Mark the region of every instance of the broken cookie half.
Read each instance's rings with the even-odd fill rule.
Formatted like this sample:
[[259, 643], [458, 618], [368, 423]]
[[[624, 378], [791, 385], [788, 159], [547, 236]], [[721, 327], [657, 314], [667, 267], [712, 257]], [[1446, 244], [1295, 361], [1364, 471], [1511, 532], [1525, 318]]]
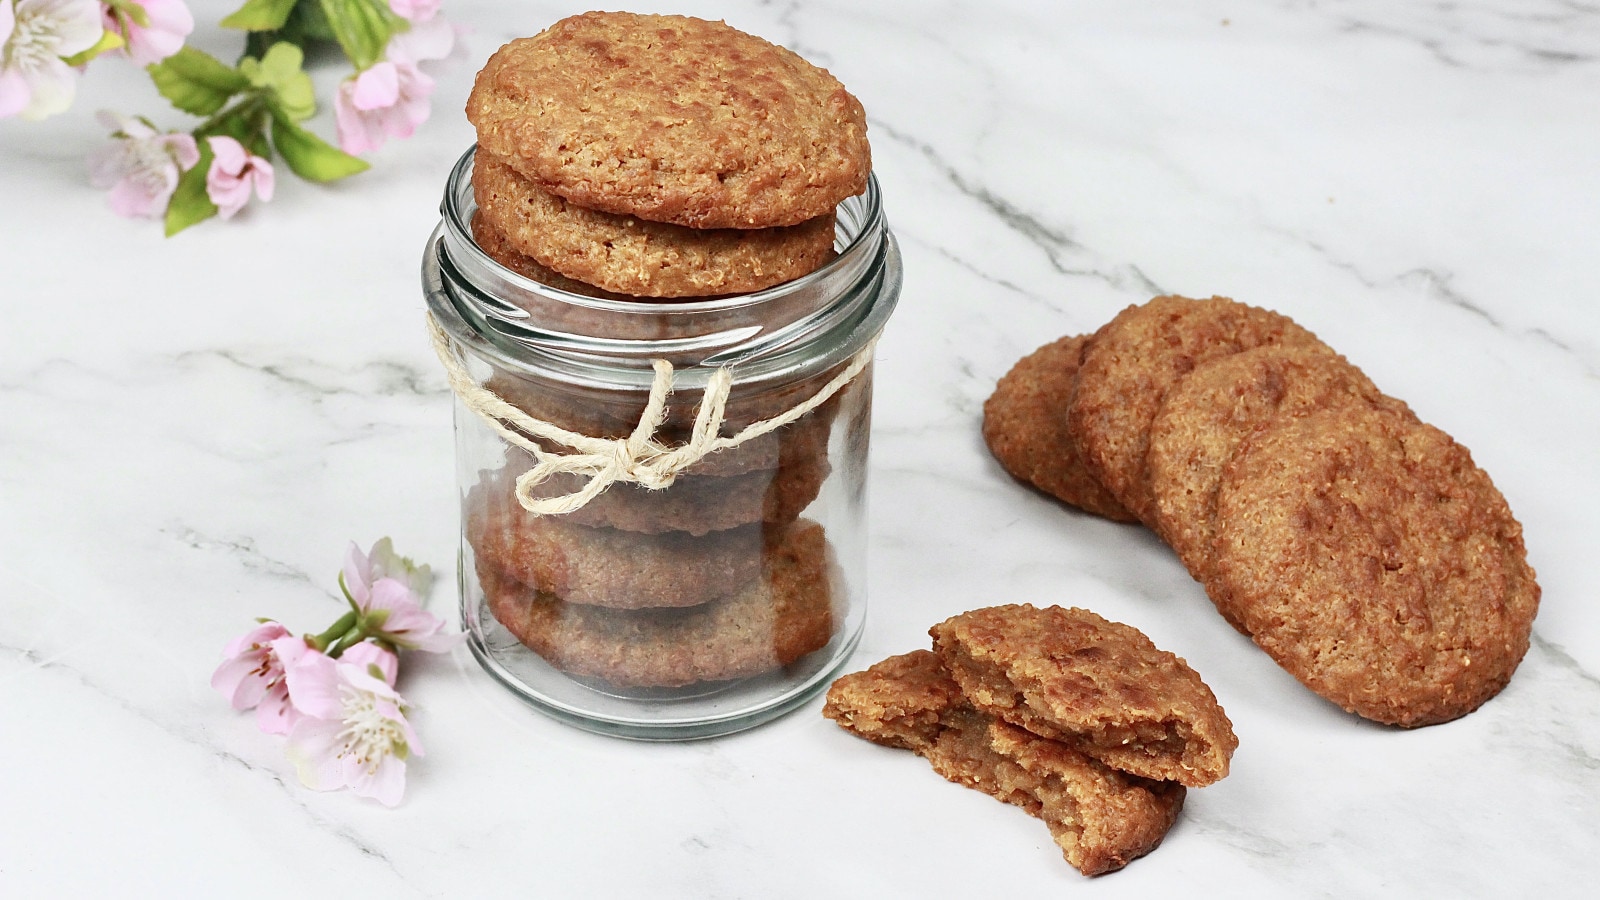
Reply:
[[960, 614], [930, 629], [935, 647], [888, 658], [866, 670], [839, 678], [829, 689], [823, 714], [864, 739], [921, 754], [944, 777], [1020, 807], [1046, 822], [1068, 862], [1088, 876], [1113, 871], [1157, 847], [1176, 819], [1189, 787], [1205, 786], [1225, 776], [1238, 740], [1213, 693], [1181, 658], [1156, 648], [1142, 632], [1084, 610], [1021, 604], [986, 608]]
[[1175, 781], [1189, 787], [1203, 787], [1224, 777], [1238, 741], [1213, 692], [1184, 660], [1158, 648], [1139, 630], [1082, 609], [1017, 604], [974, 610], [951, 618], [931, 629], [935, 650], [970, 702], [985, 712], [1035, 734], [1060, 741], [1119, 770], [1154, 779]]
[[936, 653], [920, 650], [884, 660], [865, 671], [843, 676], [830, 687], [823, 713], [851, 732], [876, 743], [908, 749], [928, 759], [938, 774], [1021, 808], [1044, 821], [1068, 862], [1087, 876], [1116, 870], [1158, 846], [1175, 820], [1187, 790], [1180, 784], [1147, 779], [1116, 770], [1062, 743], [1012, 726], [971, 705]]

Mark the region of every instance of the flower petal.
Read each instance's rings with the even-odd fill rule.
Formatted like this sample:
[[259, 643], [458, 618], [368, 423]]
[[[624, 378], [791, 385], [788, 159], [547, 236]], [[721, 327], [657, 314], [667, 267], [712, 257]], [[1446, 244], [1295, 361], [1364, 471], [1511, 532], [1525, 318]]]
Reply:
[[[356, 542], [350, 541], [341, 573], [344, 588], [359, 608], [365, 603], [372, 579], [372, 567], [368, 556], [363, 554]], [[337, 107], [340, 98], [336, 98], [336, 114], [340, 113]], [[341, 84], [340, 97], [344, 94], [344, 88]]]
[[405, 787], [406, 762], [390, 755], [374, 766], [359, 768], [350, 779], [351, 790], [358, 795], [375, 799], [387, 807], [393, 808], [402, 801]]
[[31, 96], [31, 89], [21, 73], [15, 70], [0, 70], [0, 118], [16, 115], [28, 106]]
[[388, 108], [396, 103], [400, 96], [399, 73], [395, 63], [387, 61], [380, 61], [359, 74], [355, 80], [355, 85], [351, 97], [351, 103], [356, 109], [367, 112]]
[[370, 641], [363, 641], [346, 649], [339, 658], [339, 662], [353, 665], [370, 675], [370, 667], [376, 667], [386, 685], [392, 688], [396, 683], [398, 672], [398, 657], [392, 652]]
[[342, 723], [336, 719], [305, 718], [296, 723], [289, 733], [285, 748], [287, 757], [295, 766], [301, 782], [309, 788], [320, 791], [333, 790], [346, 786], [345, 767], [340, 755]]
[[396, 34], [390, 41], [385, 50], [385, 57], [398, 62], [419, 63], [425, 61], [445, 59], [450, 55], [457, 41], [457, 30], [442, 17], [437, 16], [425, 21], [414, 21], [407, 31]]
[[69, 108], [75, 95], [77, 72], [60, 59], [52, 57], [43, 61], [38, 67], [21, 73], [30, 93], [28, 105], [20, 111], [20, 117], [25, 120], [39, 120], [63, 112]]
[[[336, 662], [319, 651], [307, 648], [293, 661], [285, 660], [285, 679], [289, 698], [296, 710], [308, 716], [324, 719], [339, 719], [342, 707], [339, 695], [339, 679]], [[275, 649], [282, 642], [274, 642]]]

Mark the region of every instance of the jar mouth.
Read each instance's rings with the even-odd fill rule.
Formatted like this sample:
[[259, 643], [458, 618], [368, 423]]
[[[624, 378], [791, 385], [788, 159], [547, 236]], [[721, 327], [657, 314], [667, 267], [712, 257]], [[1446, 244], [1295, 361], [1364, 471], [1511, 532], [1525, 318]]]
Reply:
[[472, 219], [476, 209], [471, 178], [476, 146], [463, 153], [450, 174], [441, 205], [442, 222], [430, 239], [424, 262], [424, 287], [437, 320], [458, 339], [513, 365], [533, 361], [538, 369], [565, 369], [576, 378], [585, 366], [602, 366], [615, 378], [618, 370], [643, 369], [647, 378], [651, 359], [666, 359], [681, 368], [738, 365], [749, 377], [791, 370], [797, 361], [787, 358], [799, 348], [813, 348], [805, 355], [814, 356], [819, 339], [851, 354], [878, 333], [897, 299], [901, 277], [898, 249], [886, 225], [877, 180], [869, 175], [866, 191], [839, 204], [836, 214], [835, 258], [802, 277], [758, 291], [698, 299], [613, 299], [569, 292], [519, 274], [491, 258], [472, 237]]

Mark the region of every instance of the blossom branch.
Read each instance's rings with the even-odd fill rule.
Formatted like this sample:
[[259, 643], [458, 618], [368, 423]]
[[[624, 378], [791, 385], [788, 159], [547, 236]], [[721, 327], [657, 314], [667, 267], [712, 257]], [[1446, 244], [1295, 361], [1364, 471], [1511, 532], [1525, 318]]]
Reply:
[[296, 637], [277, 622], [265, 621], [229, 644], [211, 682], [238, 710], [256, 709], [258, 728], [267, 733], [288, 735], [287, 751], [303, 783], [316, 790], [347, 788], [393, 807], [401, 800], [408, 758], [424, 754], [408, 715], [410, 707], [396, 690], [400, 650], [446, 652], [461, 642], [465, 635], [443, 633], [443, 622], [425, 611], [421, 602], [432, 586], [432, 570], [395, 554], [387, 537], [365, 554], [352, 543], [338, 580], [350, 608], [324, 632]]
[[[0, 0], [0, 118], [40, 119], [66, 111], [72, 103], [79, 70], [102, 54], [119, 55], [144, 68], [161, 94], [178, 110], [203, 120], [186, 131], [160, 131], [147, 119], [105, 114], [113, 144], [90, 160], [94, 183], [111, 191], [107, 201], [118, 215], [162, 218], [168, 236], [213, 217], [231, 218], [254, 199], [264, 203], [273, 197], [277, 158], [297, 176], [317, 183], [339, 180], [370, 168], [362, 158], [392, 139], [408, 138], [429, 116], [433, 81], [422, 67], [448, 57], [457, 43], [457, 30], [438, 15], [439, 0], [248, 0], [219, 24], [245, 33], [245, 49], [233, 66], [184, 44], [195, 22], [183, 0]], [[318, 107], [310, 79], [303, 70], [306, 49], [319, 45], [337, 46], [355, 70], [335, 94], [336, 146], [303, 127]]]

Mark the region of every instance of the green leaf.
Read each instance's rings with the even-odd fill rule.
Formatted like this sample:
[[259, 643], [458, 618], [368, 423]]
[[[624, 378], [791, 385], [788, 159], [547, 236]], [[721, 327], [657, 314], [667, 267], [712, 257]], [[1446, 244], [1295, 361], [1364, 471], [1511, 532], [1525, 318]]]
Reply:
[[327, 143], [312, 133], [294, 124], [285, 117], [275, 115], [272, 122], [272, 138], [276, 149], [296, 174], [308, 180], [318, 182], [331, 182], [366, 170], [371, 167], [366, 161], [346, 153]]
[[326, 15], [321, 3], [308, 3], [297, 5], [295, 18], [299, 20], [299, 26], [307, 38], [330, 42], [337, 42], [337, 37]]
[[280, 42], [271, 46], [259, 61], [248, 57], [241, 61], [239, 69], [252, 85], [271, 92], [273, 105], [292, 122], [299, 122], [311, 116], [316, 108], [314, 88], [311, 79], [302, 69], [303, 53], [299, 46], [286, 42]]
[[228, 66], [206, 53], [185, 45], [165, 60], [148, 65], [147, 70], [160, 93], [180, 110], [199, 116], [208, 116], [218, 111], [235, 95], [251, 86], [249, 79], [239, 71]]
[[389, 40], [403, 21], [391, 12], [384, 0], [318, 0], [334, 37], [357, 70], [364, 70], [382, 58], [383, 51]]
[[206, 178], [214, 156], [206, 141], [199, 141], [200, 160], [182, 175], [167, 207], [165, 219], [165, 236], [170, 237], [187, 228], [216, 215], [218, 210], [206, 191]]
[[105, 30], [96, 44], [81, 52], [61, 59], [69, 66], [76, 67], [81, 66], [103, 53], [123, 47], [126, 43], [122, 35], [113, 30]]
[[282, 27], [299, 0], [246, 0], [245, 4], [238, 10], [221, 20], [219, 24], [224, 27], [248, 31], [261, 31], [274, 30]]

